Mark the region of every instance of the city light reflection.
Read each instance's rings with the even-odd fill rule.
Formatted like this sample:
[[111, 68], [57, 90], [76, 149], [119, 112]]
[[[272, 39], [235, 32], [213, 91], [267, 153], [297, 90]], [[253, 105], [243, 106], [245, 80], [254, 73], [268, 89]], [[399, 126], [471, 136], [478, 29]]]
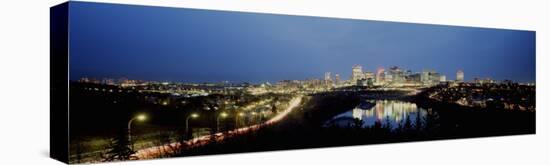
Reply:
[[417, 107], [415, 103], [393, 100], [376, 100], [374, 107], [367, 109], [362, 109], [358, 106], [353, 109], [352, 110], [339, 115], [333, 118], [329, 123], [333, 122], [335, 124], [341, 126], [347, 126], [351, 120], [343, 120], [346, 119], [350, 119], [350, 118], [362, 120], [363, 122], [363, 127], [368, 127], [373, 126], [376, 122], [385, 123], [389, 122], [392, 127], [395, 128], [399, 126], [399, 124], [403, 124], [408, 117], [411, 123], [416, 122], [418, 116], [421, 119], [426, 116], [427, 112], [425, 109]]

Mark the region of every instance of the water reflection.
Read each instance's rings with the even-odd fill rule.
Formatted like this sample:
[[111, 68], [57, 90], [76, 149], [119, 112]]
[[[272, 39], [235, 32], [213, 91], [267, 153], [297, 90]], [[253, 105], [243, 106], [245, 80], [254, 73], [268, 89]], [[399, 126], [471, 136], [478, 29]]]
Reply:
[[400, 124], [404, 124], [408, 117], [411, 123], [416, 123], [419, 117], [421, 123], [423, 123], [422, 119], [427, 115], [427, 111], [424, 109], [419, 107], [414, 103], [402, 101], [392, 100], [368, 100], [365, 102], [376, 105], [366, 109], [363, 109], [364, 106], [357, 106], [351, 110], [336, 116], [326, 123], [326, 125], [335, 125], [344, 127], [349, 126], [353, 119], [359, 119], [363, 121], [363, 127], [368, 127], [372, 126], [377, 122], [384, 124], [390, 124], [393, 128], [397, 128]]

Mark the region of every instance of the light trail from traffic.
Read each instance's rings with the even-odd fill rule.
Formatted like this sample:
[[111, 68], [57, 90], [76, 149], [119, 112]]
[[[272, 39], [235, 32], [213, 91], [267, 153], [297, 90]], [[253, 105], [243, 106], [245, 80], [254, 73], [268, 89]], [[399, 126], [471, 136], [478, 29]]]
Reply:
[[[255, 131], [265, 126], [271, 125], [280, 121], [286, 117], [286, 116], [292, 112], [292, 110], [299, 106], [302, 101], [303, 96], [300, 95], [294, 98], [289, 102], [289, 106], [286, 109], [267, 121], [263, 123], [240, 128], [224, 132], [219, 132], [212, 135], [207, 135], [194, 138], [189, 140], [185, 142], [186, 146], [190, 147], [194, 147], [207, 144], [211, 141], [211, 138], [215, 138], [216, 141], [220, 141], [234, 136], [241, 135]], [[139, 159], [149, 159], [156, 158], [164, 154], [169, 154], [175, 151], [166, 151], [169, 153], [164, 153], [158, 148], [179, 148], [181, 144], [178, 141], [173, 143], [167, 144], [163, 146], [155, 146], [138, 150], [135, 155]]]

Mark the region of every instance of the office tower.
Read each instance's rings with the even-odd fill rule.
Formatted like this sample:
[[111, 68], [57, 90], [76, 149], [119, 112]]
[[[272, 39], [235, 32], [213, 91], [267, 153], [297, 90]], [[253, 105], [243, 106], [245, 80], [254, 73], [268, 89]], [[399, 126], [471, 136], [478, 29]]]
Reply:
[[339, 74], [335, 74], [335, 84], [338, 85], [341, 83], [340, 76]]
[[352, 82], [357, 82], [357, 80], [364, 79], [364, 75], [362, 70], [362, 66], [360, 65], [354, 65], [352, 68]]
[[463, 82], [464, 80], [464, 72], [462, 70], [458, 70], [456, 74], [456, 81], [459, 82]]
[[325, 72], [325, 76], [324, 81], [325, 79], [325, 85], [330, 86], [328, 85], [332, 85], [331, 72]]
[[384, 80], [384, 68], [378, 68], [376, 72], [376, 82], [378, 83], [382, 83]]

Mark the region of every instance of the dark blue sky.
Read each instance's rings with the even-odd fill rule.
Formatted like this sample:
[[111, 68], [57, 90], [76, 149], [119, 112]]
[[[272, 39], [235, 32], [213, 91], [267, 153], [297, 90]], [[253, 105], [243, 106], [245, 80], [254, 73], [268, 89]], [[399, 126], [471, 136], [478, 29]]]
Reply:
[[535, 80], [535, 32], [525, 31], [399, 23], [357, 20], [247, 13], [188, 9], [136, 6], [78, 2], [70, 2], [70, 79], [74, 80], [84, 76], [97, 78], [108, 77], [114, 78], [125, 77], [132, 79], [197, 82], [230, 80], [238, 82], [245, 81], [253, 82], [274, 81], [286, 79], [322, 78], [325, 71], [339, 73], [343, 79], [349, 79], [352, 65], [359, 64], [366, 70], [373, 71], [379, 67], [387, 68], [394, 65], [420, 72], [424, 69], [432, 69], [447, 75], [447, 79], [455, 79], [456, 69], [464, 69], [466, 80], [489, 77], [499, 80], [508, 79], [525, 82]]

